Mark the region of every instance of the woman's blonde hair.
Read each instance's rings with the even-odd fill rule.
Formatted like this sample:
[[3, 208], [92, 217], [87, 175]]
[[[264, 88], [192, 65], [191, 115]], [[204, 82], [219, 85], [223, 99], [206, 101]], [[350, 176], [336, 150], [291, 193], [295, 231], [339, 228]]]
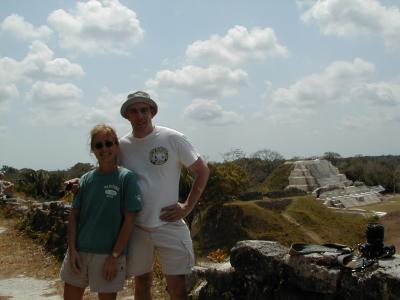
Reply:
[[118, 138], [116, 132], [114, 128], [110, 126], [103, 123], [101, 124], [99, 124], [92, 128], [92, 129], [90, 132], [90, 147], [91, 151], [93, 150], [94, 146], [94, 145], [93, 141], [95, 136], [100, 133], [103, 133], [112, 135], [113, 139], [112, 141], [117, 145], [119, 144], [118, 142]]

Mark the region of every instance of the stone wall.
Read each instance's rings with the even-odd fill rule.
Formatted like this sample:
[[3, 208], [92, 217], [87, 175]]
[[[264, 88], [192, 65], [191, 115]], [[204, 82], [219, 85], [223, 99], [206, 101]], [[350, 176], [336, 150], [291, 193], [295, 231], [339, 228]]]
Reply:
[[[375, 299], [384, 300], [400, 299], [400, 257], [396, 255], [392, 258], [380, 260], [362, 272], [351, 272], [338, 265], [336, 257], [327, 255], [313, 254], [290, 256], [288, 248], [283, 246], [276, 242], [267, 241], [245, 240], [237, 243], [231, 250], [229, 261], [218, 264], [200, 264], [194, 267], [192, 275], [188, 278], [190, 287], [190, 299], [209, 300], [259, 300], [263, 299], [296, 300], [310, 299], [321, 300], [340, 300], [344, 299], [371, 300]], [[5, 201], [0, 201], [0, 205], [5, 215], [21, 218], [21, 228], [44, 245], [46, 249], [61, 259], [66, 249], [66, 236], [67, 218], [70, 208], [62, 202], [53, 202], [39, 203], [17, 199], [9, 199]]]
[[8, 199], [0, 200], [0, 207], [6, 217], [12, 217], [19, 218], [18, 228], [26, 233], [30, 237], [36, 240], [43, 245], [45, 249], [61, 260], [63, 259], [67, 248], [67, 222], [70, 210], [70, 206], [61, 201], [41, 202], [31, 201], [18, 198], [10, 198]]
[[376, 299], [383, 300], [400, 299], [400, 257], [396, 255], [391, 258], [381, 259], [361, 272], [354, 272], [339, 265], [335, 256], [318, 254], [298, 255], [289, 255], [289, 249], [276, 242], [247, 240], [238, 242], [231, 250], [230, 260], [224, 263], [199, 266], [195, 267], [191, 282], [193, 286], [190, 299], [208, 300], [213, 299], [259, 300], [263, 299], [296, 300], [310, 299], [321, 300], [341, 300], [345, 299], [370, 300]]

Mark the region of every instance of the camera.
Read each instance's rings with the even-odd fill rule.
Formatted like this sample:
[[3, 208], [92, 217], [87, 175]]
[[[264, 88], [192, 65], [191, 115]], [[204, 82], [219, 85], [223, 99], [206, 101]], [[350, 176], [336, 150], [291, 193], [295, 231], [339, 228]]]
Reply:
[[394, 245], [384, 245], [384, 225], [379, 223], [368, 223], [366, 230], [366, 236], [367, 242], [359, 245], [358, 249], [361, 254], [365, 257], [371, 259], [377, 258], [390, 257], [394, 255], [396, 251]]

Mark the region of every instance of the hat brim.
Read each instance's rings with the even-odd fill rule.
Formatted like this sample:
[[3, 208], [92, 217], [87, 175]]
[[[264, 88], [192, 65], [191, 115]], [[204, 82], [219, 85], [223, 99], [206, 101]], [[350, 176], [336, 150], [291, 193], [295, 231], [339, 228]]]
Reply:
[[122, 105], [120, 111], [122, 117], [127, 118], [126, 115], [126, 111], [129, 106], [135, 103], [145, 103], [150, 105], [153, 109], [153, 117], [157, 114], [158, 110], [158, 107], [155, 101], [149, 98], [139, 97], [134, 97], [136, 98], [131, 98], [125, 101]]

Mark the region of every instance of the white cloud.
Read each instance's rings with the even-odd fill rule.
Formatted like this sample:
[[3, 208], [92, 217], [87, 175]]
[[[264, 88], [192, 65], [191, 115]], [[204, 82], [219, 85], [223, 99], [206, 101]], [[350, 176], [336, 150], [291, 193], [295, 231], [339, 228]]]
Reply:
[[11, 85], [0, 85], [0, 104], [8, 99], [12, 97], [15, 97], [19, 95], [18, 91], [15, 85], [9, 84]]
[[203, 122], [209, 125], [219, 126], [232, 124], [237, 123], [243, 120], [243, 117], [235, 112], [229, 111], [224, 111], [222, 107], [214, 100], [194, 99], [191, 104], [184, 109], [184, 116], [188, 118], [193, 119], [197, 121]]
[[50, 82], [39, 81], [34, 83], [31, 88], [27, 95], [27, 99], [33, 102], [34, 105], [39, 105], [43, 106], [47, 109], [57, 109], [55, 110], [70, 108], [76, 106], [80, 99], [82, 95], [82, 91], [76, 86], [70, 83], [59, 84]]
[[59, 58], [53, 59], [54, 52], [45, 45], [45, 44], [39, 41], [32, 42], [32, 44], [28, 53], [21, 61], [17, 61], [12, 58], [6, 57], [0, 58], [0, 85], [7, 85], [11, 84], [16, 85], [21, 81], [25, 81], [40, 80], [49, 78], [54, 79], [54, 77], [59, 78], [75, 78], [83, 76], [84, 72], [80, 65], [72, 63], [68, 60], [64, 58]]
[[75, 86], [70, 84], [66, 84], [60, 85], [47, 82], [42, 82], [33, 87], [29, 93], [28, 97], [33, 103], [31, 111], [33, 117], [32, 122], [41, 125], [45, 124], [55, 126], [62, 126], [66, 125], [74, 127], [87, 128], [91, 128], [95, 124], [101, 123], [118, 124], [120, 122], [126, 125], [119, 113], [121, 102], [125, 98], [126, 94], [114, 94], [108, 88], [103, 88], [96, 100], [94, 104], [89, 104], [83, 99], [81, 90]]
[[4, 85], [13, 84], [20, 80], [22, 77], [23, 71], [21, 67], [19, 62], [11, 58], [7, 57], [4, 57], [0, 58], [0, 85]]
[[355, 130], [359, 129], [368, 128], [371, 126], [371, 118], [368, 116], [361, 115], [357, 116], [355, 116], [350, 115], [343, 118], [338, 127], [343, 130]]
[[384, 106], [391, 107], [400, 105], [400, 83], [378, 82], [380, 83], [367, 83], [359, 85], [358, 87], [352, 90], [352, 95], [353, 97], [361, 100], [368, 101], [373, 104], [379, 106]]
[[84, 72], [80, 65], [71, 63], [70, 61], [64, 58], [57, 58], [53, 60], [48, 62], [45, 67], [44, 72], [45, 74], [52, 75], [60, 77], [78, 77], [84, 75]]
[[87, 107], [82, 110], [82, 115], [80, 120], [75, 120], [74, 123], [79, 124], [87, 124], [91, 125], [104, 122], [107, 123], [115, 123], [115, 120], [123, 119], [120, 115], [120, 108], [122, 101], [127, 96], [124, 94], [113, 94], [108, 88], [104, 88], [100, 91], [100, 95], [97, 97], [95, 105], [92, 107]]
[[324, 70], [320, 73], [307, 76], [288, 87], [275, 89], [265, 96], [267, 104], [266, 114], [269, 119], [276, 123], [295, 123], [309, 118], [319, 112], [324, 111], [323, 107], [329, 111], [333, 109], [346, 112], [354, 109], [360, 113], [360, 116], [349, 116], [344, 118], [339, 124], [339, 128], [344, 129], [356, 129], [365, 127], [367, 122], [376, 119], [377, 114], [382, 121], [389, 122], [395, 120], [394, 113], [394, 108], [400, 107], [400, 85], [398, 81], [388, 82], [370, 82], [369, 80], [375, 69], [374, 65], [357, 57], [352, 61], [337, 61], [332, 63]]
[[6, 136], [7, 132], [8, 132], [6, 127], [5, 126], [1, 126], [0, 124], [0, 137], [2, 137]]
[[289, 52], [284, 46], [280, 45], [272, 28], [262, 28], [258, 27], [252, 28], [249, 32], [246, 27], [240, 26], [232, 27], [225, 36], [221, 37], [217, 35], [213, 35], [209, 40], [203, 41], [196, 41], [187, 47], [186, 54], [189, 59], [202, 61], [210, 63], [217, 63], [240, 64], [245, 62], [250, 59], [255, 60], [263, 60], [268, 57], [284, 57], [288, 56]]
[[21, 61], [17, 61], [13, 58], [5, 57], [0, 58], [0, 104], [4, 110], [4, 106], [7, 101], [17, 97], [20, 93], [21, 83], [32, 83], [39, 81], [36, 86], [33, 86], [33, 91], [42, 84], [40, 81], [50, 79], [76, 78], [84, 75], [84, 72], [80, 65], [72, 63], [68, 60], [64, 58], [59, 58], [53, 59], [53, 51], [40, 41], [34, 41], [30, 47], [30, 51]]
[[91, 128], [94, 124], [105, 123], [111, 124], [116, 127], [121, 126], [126, 130], [127, 122], [120, 115], [120, 107], [123, 101], [126, 97], [126, 93], [114, 93], [104, 86], [101, 90], [94, 104], [89, 106], [82, 103], [76, 104], [72, 111], [63, 117], [63, 122], [75, 127], [84, 127]]
[[11, 84], [5, 85], [0, 84], [0, 112], [6, 111], [8, 107], [8, 102], [11, 100], [9, 99], [15, 98], [19, 96], [19, 92], [15, 85]]
[[243, 86], [247, 84], [248, 76], [246, 72], [240, 69], [233, 70], [227, 67], [214, 65], [204, 68], [191, 65], [187, 65], [181, 69], [174, 71], [166, 70], [162, 70], [157, 73], [154, 79], [151, 79], [146, 82], [146, 86], [151, 89], [165, 89], [177, 91], [183, 91], [195, 96], [196, 97], [207, 97], [212, 96], [214, 97], [234, 95], [238, 93], [239, 86]]
[[21, 66], [23, 70], [24, 75], [36, 78], [51, 77], [55, 76], [60, 78], [63, 77], [80, 77], [84, 75], [84, 71], [80, 65], [72, 63], [65, 58], [59, 58], [53, 59], [54, 52], [45, 44], [38, 41], [34, 41], [30, 47], [30, 50], [26, 57], [21, 61]]
[[117, 0], [100, 1], [94, 0], [78, 2], [75, 11], [70, 12], [60, 9], [53, 12], [49, 15], [48, 20], [49, 24], [55, 29], [59, 37], [61, 47], [80, 51], [87, 54], [105, 54], [103, 53], [125, 54], [129, 53], [130, 48], [143, 39], [144, 32], [137, 17], [135, 12], [123, 5]]
[[374, 72], [374, 66], [370, 63], [358, 58], [351, 61], [338, 61], [331, 64], [320, 74], [314, 74], [306, 77], [298, 81], [288, 88], [279, 88], [273, 91], [269, 99], [274, 104], [279, 106], [283, 105], [286, 106], [312, 109], [327, 102], [352, 101], [349, 92], [359, 85], [359, 84], [365, 82], [366, 78]]
[[42, 26], [35, 28], [32, 24], [28, 22], [21, 16], [13, 14], [4, 19], [4, 20], [0, 25], [0, 32], [8, 34], [12, 36], [25, 41], [42, 40], [47, 40], [51, 36], [52, 32], [50, 28], [46, 26]]
[[266, 111], [263, 115], [255, 115], [256, 118], [266, 118], [274, 124], [276, 125], [287, 124], [291, 124], [299, 127], [300, 122], [303, 122], [316, 114], [315, 110], [309, 108], [299, 107], [286, 107], [283, 109], [277, 106], [269, 106]]
[[30, 90], [26, 93], [26, 98], [29, 102], [28, 109], [30, 112], [30, 122], [35, 125], [44, 126], [66, 126], [64, 125], [72, 126], [76, 123], [83, 124], [88, 108], [82, 105], [82, 91], [76, 86], [70, 83], [59, 84], [51, 82], [39, 81], [33, 84]]
[[398, 7], [386, 7], [375, 0], [326, 0], [314, 2], [310, 9], [304, 12], [301, 18], [306, 23], [316, 23], [324, 34], [329, 35], [343, 36], [373, 35], [382, 37], [387, 47], [397, 50], [400, 46], [400, 11]]

